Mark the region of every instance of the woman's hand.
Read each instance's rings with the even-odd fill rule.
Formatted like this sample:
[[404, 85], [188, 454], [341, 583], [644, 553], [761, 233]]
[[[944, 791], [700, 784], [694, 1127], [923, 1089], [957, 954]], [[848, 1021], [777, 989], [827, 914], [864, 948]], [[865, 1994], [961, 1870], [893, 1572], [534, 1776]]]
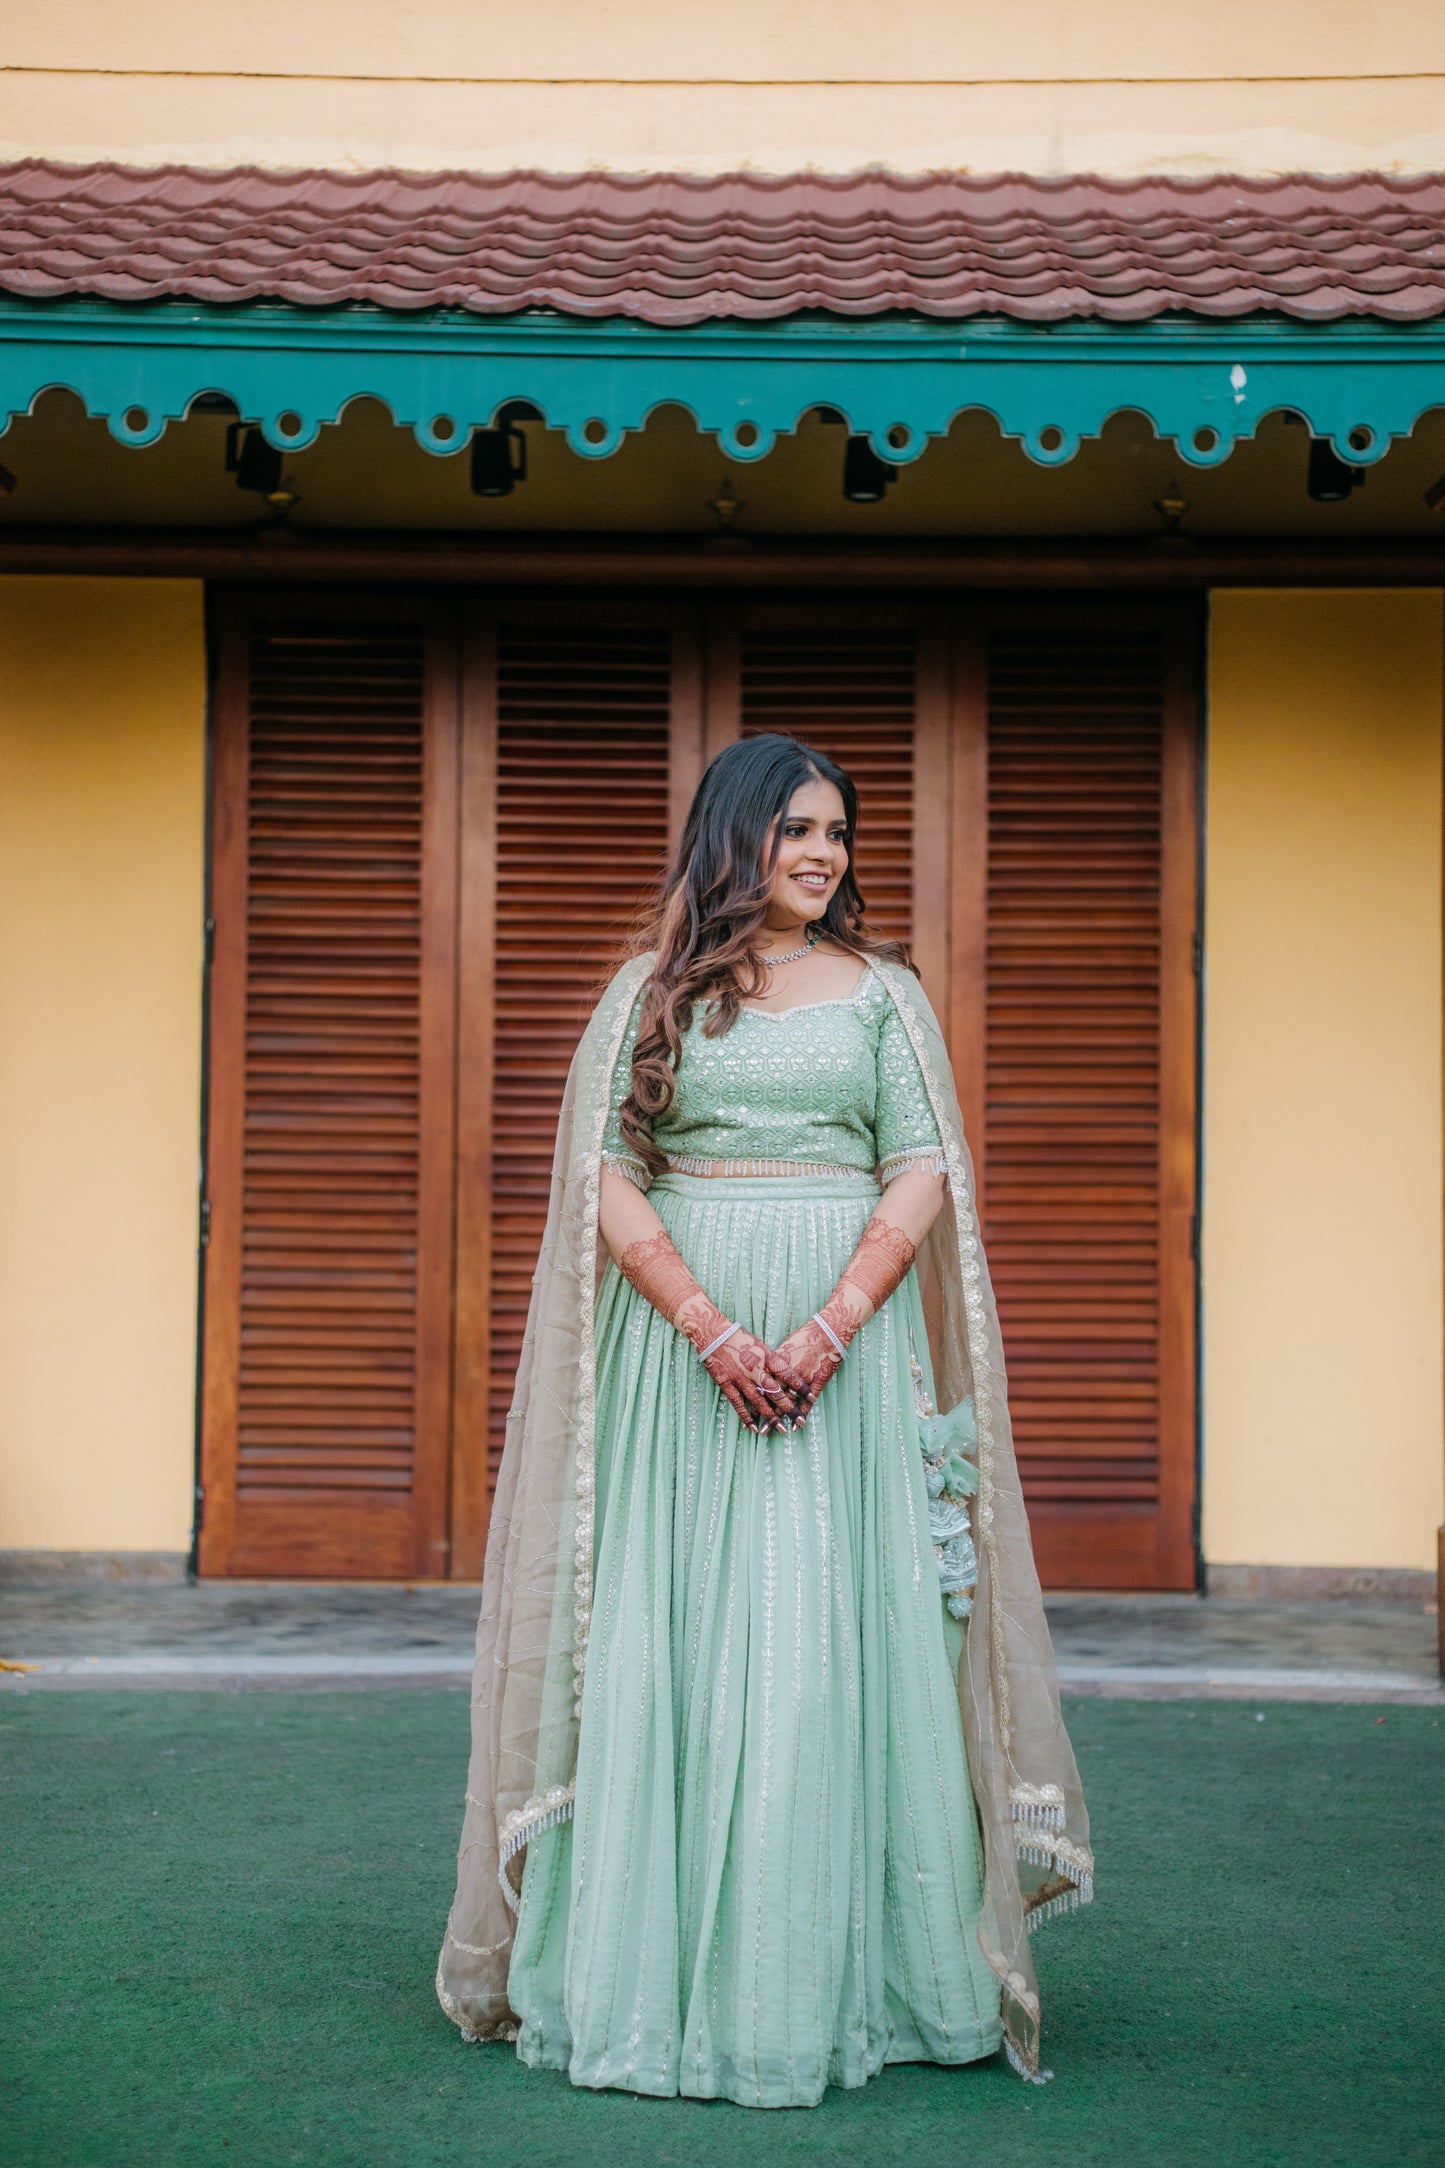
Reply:
[[[805, 1419], [826, 1385], [841, 1366], [849, 1342], [872, 1310], [866, 1303], [852, 1298], [852, 1291], [842, 1282], [817, 1317], [809, 1319], [780, 1345], [779, 1354], [804, 1381], [805, 1390], [797, 1419]], [[827, 1331], [817, 1318], [826, 1320]]]
[[802, 1378], [767, 1345], [729, 1320], [705, 1293], [659, 1222], [655, 1232], [630, 1242], [616, 1259], [620, 1269], [632, 1284], [696, 1348], [710, 1374], [749, 1430], [791, 1429], [806, 1389]]
[[[800, 1419], [807, 1390], [805, 1380], [789, 1362], [751, 1333], [739, 1327], [703, 1364], [746, 1427], [756, 1432], [791, 1431]], [[719, 1316], [718, 1331], [727, 1324]]]
[[896, 1220], [886, 1204], [871, 1217], [827, 1304], [783, 1342], [778, 1354], [804, 1379], [807, 1389], [799, 1414], [805, 1418], [842, 1362], [854, 1334], [880, 1309], [911, 1269], [916, 1253], [916, 1239], [905, 1219], [924, 1233], [936, 1215], [942, 1196], [941, 1178], [901, 1176], [898, 1180], [899, 1198], [889, 1197], [889, 1205], [903, 1207]]

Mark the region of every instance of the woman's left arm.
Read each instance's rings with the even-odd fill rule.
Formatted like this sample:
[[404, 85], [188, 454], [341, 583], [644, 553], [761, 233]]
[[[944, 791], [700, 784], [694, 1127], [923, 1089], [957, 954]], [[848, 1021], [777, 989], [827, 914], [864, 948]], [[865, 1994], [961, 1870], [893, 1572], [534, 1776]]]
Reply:
[[906, 1170], [891, 1180], [826, 1304], [779, 1347], [778, 1354], [806, 1381], [808, 1392], [799, 1415], [806, 1416], [842, 1362], [848, 1346], [860, 1327], [872, 1318], [906, 1277], [920, 1245], [942, 1208], [947, 1178], [931, 1172]]

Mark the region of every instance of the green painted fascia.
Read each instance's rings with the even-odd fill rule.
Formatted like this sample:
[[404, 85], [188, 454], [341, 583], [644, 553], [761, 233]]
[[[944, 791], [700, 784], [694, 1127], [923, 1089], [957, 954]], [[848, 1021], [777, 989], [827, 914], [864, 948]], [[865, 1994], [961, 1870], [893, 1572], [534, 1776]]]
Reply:
[[302, 449], [356, 397], [376, 397], [431, 453], [453, 454], [510, 399], [532, 401], [581, 457], [606, 457], [659, 406], [679, 405], [737, 461], [762, 458], [810, 407], [832, 405], [887, 458], [906, 464], [966, 410], [984, 410], [1041, 465], [1063, 464], [1117, 412], [1138, 411], [1194, 467], [1216, 465], [1272, 411], [1294, 410], [1345, 459], [1369, 466], [1428, 409], [1445, 404], [1445, 322], [1400, 326], [1355, 318], [1317, 325], [1261, 316], [1221, 322], [1174, 315], [1130, 327], [1089, 321], [1030, 327], [1006, 320], [800, 317], [764, 324], [721, 321], [671, 329], [617, 319], [589, 321], [546, 312], [490, 317], [449, 310], [409, 314], [359, 305], [320, 311], [272, 304], [112, 303], [87, 298], [39, 301], [0, 295], [0, 412], [6, 426], [45, 390], [65, 386], [126, 445], [148, 445], [203, 392], [223, 393], [281, 449]]

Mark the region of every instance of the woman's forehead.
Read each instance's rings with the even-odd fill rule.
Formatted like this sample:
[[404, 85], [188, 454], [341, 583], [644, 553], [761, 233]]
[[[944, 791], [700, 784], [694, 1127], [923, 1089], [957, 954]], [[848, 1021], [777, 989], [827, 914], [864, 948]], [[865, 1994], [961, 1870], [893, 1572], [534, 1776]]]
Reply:
[[788, 808], [788, 817], [816, 820], [829, 824], [846, 818], [846, 810], [841, 793], [832, 782], [819, 778], [813, 778], [799, 787], [792, 795]]

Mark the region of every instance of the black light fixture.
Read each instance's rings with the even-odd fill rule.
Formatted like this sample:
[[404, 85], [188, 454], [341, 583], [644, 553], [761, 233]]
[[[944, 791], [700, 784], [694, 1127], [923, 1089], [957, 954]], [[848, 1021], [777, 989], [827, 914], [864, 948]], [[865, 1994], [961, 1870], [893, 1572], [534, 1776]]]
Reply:
[[1326, 439], [1312, 437], [1309, 448], [1307, 474], [1307, 493], [1311, 500], [1320, 503], [1336, 503], [1345, 501], [1366, 481], [1363, 467], [1343, 461]]
[[236, 421], [227, 428], [225, 461], [226, 471], [234, 474], [239, 488], [268, 497], [281, 490], [283, 453], [269, 443], [261, 429]]
[[541, 411], [529, 401], [513, 400], [499, 408], [490, 427], [476, 430], [471, 438], [470, 485], [473, 493], [481, 497], [496, 498], [508, 496], [516, 483], [527, 478], [527, 439], [519, 423], [543, 419]]
[[878, 457], [866, 435], [849, 435], [844, 453], [842, 492], [845, 500], [856, 503], [875, 503], [881, 501], [896, 474], [896, 466]]
[[470, 487], [478, 497], [497, 498], [509, 495], [517, 481], [526, 479], [526, 441], [524, 433], [514, 424], [475, 431], [471, 441]]

